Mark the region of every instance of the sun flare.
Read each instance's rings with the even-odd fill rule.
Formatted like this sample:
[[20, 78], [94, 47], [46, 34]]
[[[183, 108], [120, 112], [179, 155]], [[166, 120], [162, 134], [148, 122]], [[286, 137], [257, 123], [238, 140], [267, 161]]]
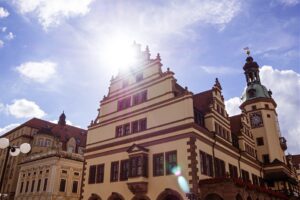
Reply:
[[112, 36], [108, 38], [108, 39], [103, 46], [103, 57], [106, 64], [108, 68], [113, 68], [113, 71], [119, 70], [125, 70], [133, 64], [135, 59], [135, 52], [133, 46], [133, 40], [132, 40], [128, 37], [117, 35], [116, 36]]

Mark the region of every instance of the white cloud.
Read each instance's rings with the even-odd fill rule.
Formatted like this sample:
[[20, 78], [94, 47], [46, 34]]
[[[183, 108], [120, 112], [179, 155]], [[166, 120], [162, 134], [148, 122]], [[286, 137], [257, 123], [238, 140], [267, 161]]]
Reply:
[[[145, 10], [145, 16], [141, 19], [146, 20], [145, 25], [156, 26], [157, 30], [165, 32], [166, 31], [176, 31], [176, 29], [181, 29], [196, 22], [200, 22], [217, 25], [222, 29], [228, 23], [239, 13], [241, 6], [240, 1], [234, 0], [227, 0], [215, 1], [211, 0], [195, 1], [191, 0], [183, 2], [181, 1], [175, 1], [165, 6]], [[159, 23], [153, 23], [153, 20], [155, 21], [159, 21]], [[147, 21], [147, 19], [152, 21]]]
[[204, 71], [209, 74], [234, 74], [242, 72], [239, 70], [241, 69], [227, 67], [219, 66], [221, 67], [211, 66], [200, 66], [200, 68]]
[[2, 7], [0, 7], [0, 18], [4, 18], [9, 16], [9, 12], [5, 9]]
[[10, 105], [6, 105], [8, 113], [17, 118], [30, 118], [35, 117], [40, 118], [46, 115], [46, 114], [35, 102], [24, 99], [16, 99], [18, 100], [14, 100], [14, 102]]
[[6, 133], [11, 130], [15, 128], [21, 124], [12, 123], [14, 124], [10, 124], [2, 128], [0, 126], [0, 136], [4, 134], [5, 133]]
[[21, 14], [33, 14], [38, 20], [45, 30], [49, 27], [59, 25], [63, 19], [74, 17], [80, 15], [85, 15], [90, 11], [89, 7], [93, 0], [50, 0], [52, 1], [46, 0], [14, 0], [14, 4], [16, 5], [18, 9]]
[[22, 76], [26, 78], [34, 81], [40, 83], [44, 83], [48, 81], [55, 76], [56, 72], [56, 68], [57, 64], [49, 61], [43, 61], [41, 62], [28, 62], [24, 63], [17, 67], [16, 68], [16, 69]]
[[4, 45], [4, 43], [1, 39], [0, 41], [0, 47], [1, 49]]
[[240, 111], [239, 107], [241, 104], [242, 103], [240, 98], [238, 97], [232, 97], [234, 98], [230, 98], [230, 99], [225, 101], [226, 112], [227, 111], [229, 115], [230, 116], [236, 115], [241, 113], [241, 109]]
[[12, 32], [9, 32], [6, 36], [5, 38], [8, 40], [12, 40], [16, 37], [15, 36]]
[[279, 2], [286, 6], [294, 6], [300, 3], [300, 0], [279, 0]]
[[1, 27], [1, 31], [4, 32], [6, 32], [7, 28], [8, 27]]
[[277, 109], [278, 113], [278, 116], [281, 128], [282, 135], [286, 137], [288, 141], [288, 146], [296, 152], [300, 153], [300, 118], [298, 118], [300, 107], [300, 74], [292, 70], [279, 70], [275, 69], [270, 66], [263, 66], [261, 69], [260, 74], [262, 81], [266, 86], [272, 90], [274, 99], [278, 105]]
[[[273, 92], [273, 98], [277, 104], [277, 108], [278, 118], [281, 129], [282, 135], [287, 138], [288, 143], [289, 151], [295, 153], [300, 153], [300, 118], [298, 117], [300, 108], [300, 74], [292, 70], [277, 70], [270, 66], [263, 66], [260, 71], [260, 75], [263, 86], [264, 85]], [[238, 96], [230, 99], [225, 102], [227, 111], [231, 115], [239, 113], [238, 108], [240, 104]]]

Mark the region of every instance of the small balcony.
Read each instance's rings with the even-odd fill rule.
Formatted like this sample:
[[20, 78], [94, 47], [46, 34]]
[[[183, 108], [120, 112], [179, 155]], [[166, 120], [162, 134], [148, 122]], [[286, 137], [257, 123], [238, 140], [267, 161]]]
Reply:
[[284, 137], [280, 137], [279, 139], [280, 141], [280, 145], [283, 151], [284, 149], [284, 151], [287, 150], [287, 146], [286, 142], [287, 142], [285, 138]]

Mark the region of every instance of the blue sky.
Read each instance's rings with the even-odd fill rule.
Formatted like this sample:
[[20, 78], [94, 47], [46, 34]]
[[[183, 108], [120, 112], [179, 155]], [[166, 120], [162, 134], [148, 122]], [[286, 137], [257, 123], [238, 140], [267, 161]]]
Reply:
[[117, 73], [117, 68], [111, 60], [118, 60], [118, 55], [107, 56], [108, 49], [118, 49], [114, 44], [121, 38], [129, 44], [135, 41], [142, 44], [142, 49], [148, 44], [153, 58], [160, 52], [164, 71], [168, 67], [173, 71], [180, 84], [195, 93], [210, 89], [214, 83], [214, 79], [218, 77], [222, 85], [227, 108], [230, 114], [238, 114], [239, 98], [244, 90], [245, 82], [242, 67], [246, 58], [243, 48], [247, 46], [251, 49], [251, 54], [261, 67], [261, 75], [263, 84], [273, 91], [273, 96], [278, 104], [278, 112], [282, 135], [288, 139], [289, 153], [300, 153], [300, 122], [298, 118], [300, 106], [300, 0], [254, 0], [250, 1], [229, 0], [143, 1], [133, 0], [129, 1], [97, 0], [0, 0], [0, 134], [34, 116], [52, 121], [56, 120], [63, 110], [72, 124], [85, 128], [96, 115], [99, 102], [107, 93], [111, 76]]

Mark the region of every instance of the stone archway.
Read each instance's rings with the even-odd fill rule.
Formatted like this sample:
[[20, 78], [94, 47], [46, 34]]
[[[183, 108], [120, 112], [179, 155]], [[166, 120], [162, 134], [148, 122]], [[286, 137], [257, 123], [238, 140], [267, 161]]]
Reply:
[[206, 200], [222, 200], [224, 199], [217, 194], [213, 193], [210, 194], [209, 194], [203, 199]]
[[114, 192], [111, 192], [113, 193], [109, 196], [108, 200], [125, 200], [123, 196], [118, 193]]
[[100, 196], [94, 193], [92, 193], [90, 197], [89, 196], [88, 200], [101, 200]]
[[184, 200], [178, 192], [174, 190], [168, 188], [166, 189], [158, 195], [157, 200]]

